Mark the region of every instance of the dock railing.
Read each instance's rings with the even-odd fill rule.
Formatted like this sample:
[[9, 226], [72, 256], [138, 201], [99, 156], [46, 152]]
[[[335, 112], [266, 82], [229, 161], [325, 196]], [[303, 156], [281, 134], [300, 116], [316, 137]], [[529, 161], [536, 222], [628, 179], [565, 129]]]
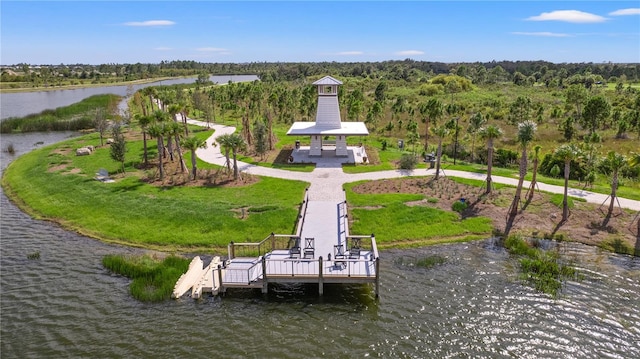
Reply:
[[248, 242], [238, 243], [230, 242], [228, 246], [228, 259], [233, 259], [239, 257], [259, 257], [276, 250], [288, 250], [294, 246], [299, 245], [300, 240], [300, 236], [291, 235], [277, 234], [271, 233], [270, 235], [261, 241], [256, 243]]
[[301, 206], [300, 207], [298, 215], [298, 219], [296, 227], [296, 237], [300, 237], [303, 228], [307, 210], [308, 204], [308, 188], [305, 190], [305, 194], [304, 199]]

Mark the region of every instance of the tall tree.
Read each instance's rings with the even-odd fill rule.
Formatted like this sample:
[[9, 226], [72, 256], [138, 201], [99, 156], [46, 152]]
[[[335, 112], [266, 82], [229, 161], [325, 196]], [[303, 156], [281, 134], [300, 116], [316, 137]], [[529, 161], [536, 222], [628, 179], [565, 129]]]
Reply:
[[555, 150], [555, 156], [560, 159], [564, 162], [564, 186], [563, 207], [563, 211], [562, 222], [565, 222], [568, 218], [569, 214], [568, 205], [568, 184], [570, 172], [570, 167], [571, 161], [576, 160], [580, 154], [580, 150], [575, 144], [571, 143], [562, 145]]
[[192, 178], [194, 181], [197, 177], [197, 160], [196, 153], [197, 149], [202, 148], [206, 148], [207, 146], [206, 140], [200, 139], [195, 136], [191, 136], [186, 138], [183, 142], [183, 146], [190, 151], [191, 155], [192, 173]]
[[528, 162], [527, 157], [527, 150], [529, 143], [533, 140], [536, 129], [536, 124], [532, 121], [528, 120], [518, 124], [517, 140], [521, 148], [521, 154], [519, 170], [519, 178], [513, 202], [512, 202], [510, 215], [513, 219], [517, 214], [518, 206], [520, 202], [522, 189], [527, 170], [527, 166]]
[[153, 120], [151, 116], [145, 115], [139, 116], [141, 115], [136, 115], [135, 117], [137, 120], [142, 132], [143, 138], [143, 156], [144, 166], [147, 167], [148, 165], [148, 156], [147, 139], [147, 135], [149, 127]]
[[589, 95], [587, 89], [583, 85], [579, 84], [573, 84], [567, 88], [565, 95], [567, 104], [575, 106], [576, 110], [576, 118], [579, 119], [582, 117], [582, 109], [584, 105], [587, 101]]
[[235, 133], [230, 135], [230, 139], [229, 140], [233, 157], [234, 173], [234, 180], [238, 180], [239, 176], [239, 170], [237, 162], [237, 155], [239, 151], [246, 149], [247, 145], [244, 139], [238, 134]]
[[612, 179], [611, 186], [611, 190], [610, 197], [611, 199], [608, 210], [607, 217], [609, 217], [612, 215], [616, 198], [616, 193], [619, 181], [619, 171], [627, 165], [627, 159], [622, 155], [614, 151], [609, 151], [603, 162], [604, 167], [611, 171]]
[[442, 146], [443, 139], [448, 135], [449, 131], [449, 129], [445, 126], [438, 126], [433, 129], [433, 131], [434, 135], [438, 137], [438, 143], [436, 163], [436, 170], [435, 179], [438, 180], [441, 166]]
[[218, 136], [215, 140], [220, 146], [224, 153], [225, 154], [227, 171], [231, 172], [230, 151], [231, 153], [232, 143], [232, 134], [225, 134]]
[[149, 134], [157, 140], [158, 165], [158, 169], [160, 180], [164, 180], [163, 151], [164, 153], [164, 141], [163, 137], [166, 131], [164, 123], [154, 123], [148, 130]]
[[125, 172], [125, 158], [127, 150], [126, 141], [120, 125], [119, 123], [115, 123], [112, 127], [112, 135], [114, 140], [110, 146], [110, 156], [113, 160], [121, 163], [122, 174], [126, 173]]
[[514, 102], [510, 106], [508, 119], [510, 124], [522, 123], [531, 119], [532, 107], [532, 103], [529, 97], [518, 96]]
[[535, 147], [534, 145], [534, 152], [533, 163], [532, 178], [528, 192], [527, 196], [529, 200], [531, 200], [534, 194], [536, 185], [537, 185], [537, 175], [539, 163], [539, 154], [541, 147], [540, 145], [536, 145]]
[[186, 165], [183, 158], [182, 151], [180, 144], [180, 137], [183, 131], [183, 125], [176, 122], [172, 122], [167, 125], [167, 131], [168, 137], [173, 137], [176, 145], [176, 151], [178, 155], [180, 165], [180, 169], [181, 173], [188, 172]]
[[94, 127], [99, 134], [102, 147], [104, 144], [104, 136], [109, 126], [109, 122], [106, 115], [105, 110], [101, 108], [97, 108], [95, 111], [95, 116], [93, 122]]
[[419, 111], [422, 116], [422, 121], [425, 125], [425, 140], [424, 151], [428, 151], [428, 138], [430, 129], [430, 122], [438, 123], [437, 121], [443, 114], [443, 106], [441, 102], [437, 99], [431, 98], [427, 102], [419, 106]]
[[480, 135], [482, 138], [487, 140], [487, 167], [486, 188], [485, 193], [487, 194], [491, 193], [492, 189], [492, 177], [491, 177], [493, 157], [494, 145], [494, 140], [502, 136], [502, 132], [501, 128], [495, 125], [490, 125], [480, 130]]
[[486, 121], [482, 114], [478, 112], [472, 116], [469, 120], [469, 124], [467, 130], [472, 136], [472, 144], [471, 161], [473, 164], [475, 157], [475, 143], [477, 135], [481, 128], [485, 125]]
[[601, 96], [596, 96], [589, 99], [584, 109], [583, 115], [581, 121], [582, 126], [589, 129], [589, 134], [591, 135], [597, 131], [599, 127], [609, 116], [611, 112], [611, 106], [605, 98]]

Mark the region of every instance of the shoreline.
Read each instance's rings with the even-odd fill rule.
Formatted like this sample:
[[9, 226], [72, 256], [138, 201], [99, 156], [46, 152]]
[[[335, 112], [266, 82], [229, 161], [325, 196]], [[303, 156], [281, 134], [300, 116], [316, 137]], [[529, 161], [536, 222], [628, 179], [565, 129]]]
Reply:
[[182, 78], [188, 78], [194, 76], [179, 76], [177, 77], [163, 77], [129, 81], [108, 83], [93, 83], [73, 85], [53, 86], [43, 87], [45, 86], [27, 88], [23, 87], [19, 88], [0, 88], [0, 94], [7, 93], [18, 93], [39, 92], [43, 92], [61, 90], [72, 90], [85, 88], [102, 87], [121, 86], [145, 84], [150, 83], [175, 79]]
[[[137, 242], [106, 236], [98, 231], [92, 230], [67, 222], [65, 219], [45, 216], [26, 204], [13, 190], [6, 180], [4, 172], [2, 180], [2, 185], [5, 194], [13, 204], [33, 218], [54, 223], [62, 228], [102, 242], [135, 248], [171, 253], [187, 253], [206, 252], [224, 253], [227, 245], [217, 244], [203, 246], [195, 245], [157, 244], [145, 242]], [[469, 234], [446, 237], [403, 240], [396, 240], [380, 244], [380, 249], [396, 249], [422, 247], [439, 244], [454, 243], [488, 239], [496, 236], [489, 233], [487, 235]], [[340, 168], [341, 175], [334, 184], [342, 187], [344, 184], [364, 180], [374, 180], [405, 178], [423, 178], [428, 177], [428, 173], [421, 170], [417, 173], [409, 173], [397, 171], [383, 171], [358, 174], [345, 174]], [[258, 176], [275, 177], [272, 172], [292, 174], [290, 171], [261, 167], [239, 162], [245, 173]], [[197, 156], [207, 162], [214, 162], [224, 160], [224, 156], [219, 153], [219, 147], [211, 148], [205, 153], [199, 152]], [[572, 238], [570, 233], [549, 238], [598, 246], [602, 248], [598, 242]], [[323, 174], [304, 173], [296, 172], [292, 175], [298, 179], [307, 183], [312, 183], [312, 178]], [[539, 225], [535, 225], [527, 229], [526, 233], [535, 233], [539, 230], [538, 235], [531, 235], [532, 238], [546, 238], [544, 230], [540, 230]], [[208, 142], [217, 135], [222, 135], [226, 131], [215, 131], [213, 135], [209, 137]], [[502, 207], [494, 206], [493, 211], [501, 214]], [[453, 170], [447, 170], [447, 176], [456, 177]], [[494, 222], [494, 230], [500, 230], [500, 222]], [[494, 176], [494, 182], [498, 183], [503, 179], [498, 176]], [[451, 208], [441, 203], [441, 209], [447, 211]], [[537, 215], [526, 211], [519, 216], [530, 215]], [[227, 132], [233, 129], [229, 126], [225, 126]], [[488, 216], [494, 220], [500, 216]], [[620, 231], [626, 231], [626, 228], [619, 228]], [[542, 222], [545, 218], [538, 216]], [[640, 201], [631, 201], [636, 203], [640, 204]], [[593, 202], [590, 207], [595, 208]], [[8, 169], [15, 163], [11, 163]]]

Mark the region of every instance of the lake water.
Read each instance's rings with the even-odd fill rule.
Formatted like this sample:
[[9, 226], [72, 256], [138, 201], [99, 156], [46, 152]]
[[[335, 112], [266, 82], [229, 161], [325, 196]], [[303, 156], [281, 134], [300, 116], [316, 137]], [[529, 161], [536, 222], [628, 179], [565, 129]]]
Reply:
[[[407, 250], [382, 251], [380, 298], [375, 301], [372, 288], [365, 286], [325, 286], [325, 295], [319, 298], [315, 286], [285, 286], [274, 288], [265, 296], [258, 291], [230, 291], [227, 295], [195, 301], [188, 298], [151, 304], [137, 302], [128, 295], [128, 279], [110, 273], [100, 265], [103, 255], [118, 253], [141, 253], [141, 250], [105, 244], [61, 229], [51, 223], [31, 219], [0, 194], [1, 207], [0, 232], [0, 357], [5, 358], [166, 358], [205, 358], [218, 356], [228, 358], [361, 358], [365, 357], [418, 358], [640, 358], [640, 259], [603, 252], [594, 247], [568, 243], [561, 243], [562, 258], [573, 262], [585, 279], [566, 283], [560, 299], [555, 300], [519, 283], [517, 262], [491, 240]], [[68, 133], [2, 135], [3, 147], [11, 141], [18, 154], [1, 153], [2, 170], [17, 156], [33, 149], [38, 142], [54, 143], [74, 134]], [[430, 255], [444, 256], [446, 263], [430, 268], [417, 268], [408, 264], [414, 259]], [[29, 254], [40, 252], [40, 259], [28, 259]]]
[[[4, 119], [12, 117], [21, 117], [48, 109], [53, 109], [79, 102], [84, 99], [91, 96], [101, 94], [114, 94], [122, 96], [127, 96], [130, 89], [134, 92], [142, 88], [150, 86], [182, 84], [195, 82], [196, 78], [192, 77], [166, 80], [151, 83], [128, 86], [122, 85], [83, 88], [77, 89], [65, 89], [45, 91], [28, 92], [6, 93], [0, 94], [0, 119]], [[228, 81], [239, 82], [253, 81], [259, 78], [255, 75], [217, 75], [209, 77], [212, 82], [222, 84], [230, 82]]]

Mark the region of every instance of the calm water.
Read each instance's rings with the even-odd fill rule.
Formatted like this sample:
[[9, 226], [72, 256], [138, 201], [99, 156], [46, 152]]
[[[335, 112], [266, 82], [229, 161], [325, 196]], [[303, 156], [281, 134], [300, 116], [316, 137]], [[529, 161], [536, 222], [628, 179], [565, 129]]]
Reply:
[[[138, 250], [104, 244], [63, 230], [49, 223], [31, 219], [16, 208], [1, 193], [0, 252], [1, 287], [0, 294], [0, 357], [5, 358], [163, 358], [167, 357], [284, 358], [316, 357], [347, 358], [369, 357], [412, 358], [640, 358], [640, 261], [631, 257], [599, 252], [596, 248], [575, 244], [562, 244], [563, 259], [574, 261], [585, 277], [583, 281], [567, 283], [560, 299], [554, 300], [518, 283], [516, 262], [490, 240], [465, 244], [445, 245], [407, 251], [384, 251], [382, 266], [381, 297], [377, 302], [370, 287], [325, 286], [325, 297], [317, 298], [317, 288], [300, 286], [272, 288], [268, 296], [252, 291], [238, 291], [198, 301], [184, 299], [156, 304], [139, 303], [128, 295], [129, 279], [110, 274], [100, 263], [105, 254], [142, 252]], [[72, 134], [29, 134], [17, 136], [2, 136], [3, 147], [11, 140], [19, 154], [32, 149], [37, 141], [56, 142]], [[440, 255], [447, 258], [446, 263], [427, 269], [404, 264], [423, 255]], [[14, 158], [2, 151], [2, 169]], [[40, 260], [26, 258], [34, 252], [40, 252]]]
[[[80, 101], [91, 96], [101, 94], [116, 94], [122, 96], [126, 96], [129, 90], [128, 86], [120, 85], [108, 86], [76, 89], [43, 91], [18, 93], [4, 93], [0, 95], [0, 119], [4, 119], [12, 117], [21, 117], [48, 109], [54, 109], [58, 107], [66, 106]], [[230, 75], [226, 76], [211, 76], [210, 80], [215, 83], [227, 83], [230, 81], [237, 82], [252, 81], [259, 78], [254, 75]], [[134, 92], [144, 87], [160, 85], [168, 85], [188, 83], [194, 82], [196, 78], [182, 78], [130, 86]]]

